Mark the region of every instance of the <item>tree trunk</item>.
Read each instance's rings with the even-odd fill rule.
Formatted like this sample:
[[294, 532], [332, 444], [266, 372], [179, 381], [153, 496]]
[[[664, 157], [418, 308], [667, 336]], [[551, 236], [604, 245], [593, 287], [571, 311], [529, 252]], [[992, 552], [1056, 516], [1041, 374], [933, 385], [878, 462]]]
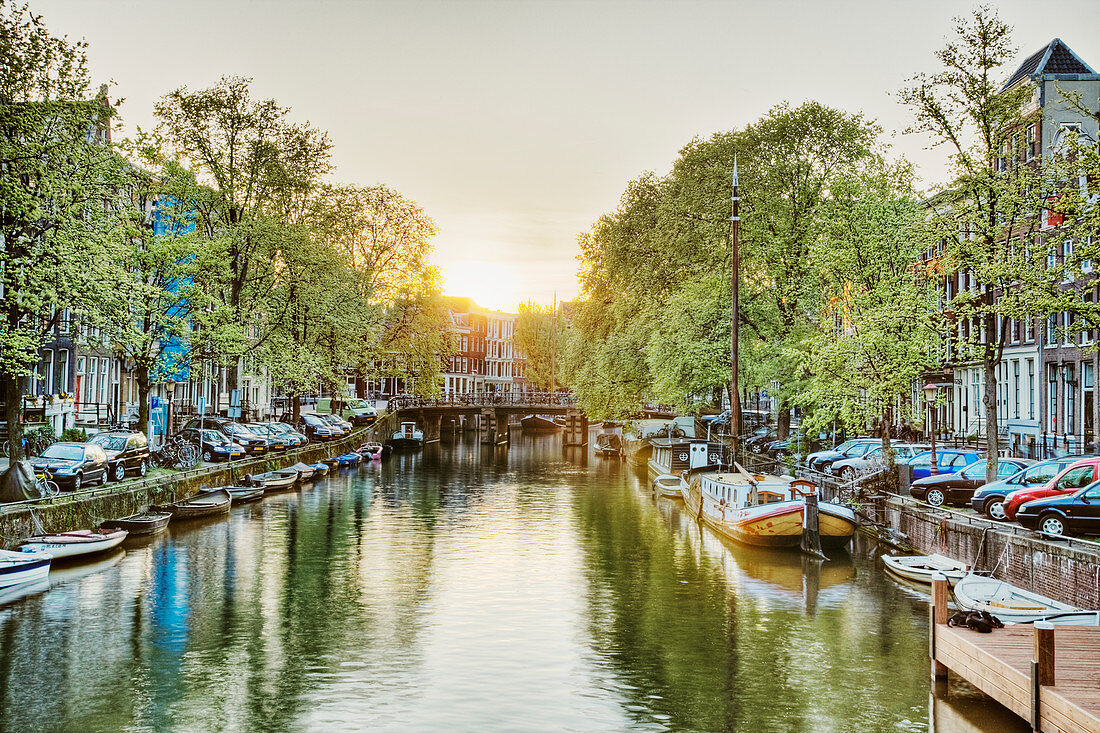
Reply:
[[790, 408], [786, 400], [781, 400], [777, 417], [777, 439], [784, 440], [788, 437], [790, 429], [790, 420], [791, 422]]
[[983, 371], [985, 380], [982, 401], [986, 419], [987, 441], [986, 439], [987, 465], [986, 482], [991, 483], [997, 480], [997, 475], [999, 444], [998, 414], [997, 405], [997, 387], [996, 370], [998, 363], [987, 354], [983, 362]]
[[147, 430], [150, 414], [149, 403], [150, 405], [149, 396], [151, 389], [148, 366], [137, 365], [136, 368], [136, 376], [138, 387], [138, 430], [143, 432]]
[[5, 372], [0, 379], [0, 389], [5, 406], [4, 415], [7, 426], [9, 449], [9, 466], [25, 458], [22, 445], [23, 427], [21, 420], [21, 403], [22, 393], [18, 378]]
[[291, 404], [291, 408], [293, 421], [296, 422], [300, 416], [301, 406], [301, 396], [296, 392], [292, 395]]

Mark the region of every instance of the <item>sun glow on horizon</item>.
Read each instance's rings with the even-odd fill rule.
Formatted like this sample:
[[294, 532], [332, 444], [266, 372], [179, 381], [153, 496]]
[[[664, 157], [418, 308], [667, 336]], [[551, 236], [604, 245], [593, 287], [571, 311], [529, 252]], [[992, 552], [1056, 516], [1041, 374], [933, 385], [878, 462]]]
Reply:
[[444, 293], [451, 296], [468, 297], [484, 308], [512, 313], [517, 312], [519, 302], [528, 299], [519, 290], [519, 274], [510, 266], [504, 263], [481, 260], [464, 260], [440, 265], [444, 283]]

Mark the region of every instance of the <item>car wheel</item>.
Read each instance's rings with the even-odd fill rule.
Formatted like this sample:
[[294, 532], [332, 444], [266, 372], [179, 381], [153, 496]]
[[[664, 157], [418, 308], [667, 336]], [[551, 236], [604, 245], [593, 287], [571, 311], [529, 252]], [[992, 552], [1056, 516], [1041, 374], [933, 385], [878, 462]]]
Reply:
[[1065, 535], [1065, 525], [1062, 519], [1057, 514], [1048, 514], [1040, 517], [1039, 527], [1041, 531], [1047, 534], [1061, 535]]
[[82, 474], [78, 473], [74, 478], [73, 489], [74, 491], [78, 491], [82, 488], [83, 478]]
[[116, 466], [114, 470], [114, 479], [117, 481], [122, 481], [125, 477], [125, 469], [124, 465], [120, 461]]
[[991, 518], [998, 521], [1004, 521], [1007, 519], [1004, 508], [1003, 499], [994, 497], [986, 501], [984, 505], [984, 513]]
[[140, 476], [144, 477], [147, 472], [147, 461], [143, 459], [139, 465], [139, 472]]
[[204, 450], [202, 454], [202, 460], [205, 462], [213, 462], [213, 456], [211, 450]]
[[762, 450], [761, 446], [757, 445], [754, 444], [750, 449], [751, 452], [755, 454], [759, 454]]
[[932, 489], [927, 492], [926, 500], [930, 505], [938, 507], [938, 506], [942, 506], [945, 500], [945, 495], [940, 489]]
[[842, 477], [844, 481], [849, 482], [853, 481], [856, 477], [856, 471], [851, 467], [845, 467], [842, 473]]
[[775, 455], [776, 460], [781, 461], [785, 461], [787, 457], [787, 453], [782, 450], [778, 450]]

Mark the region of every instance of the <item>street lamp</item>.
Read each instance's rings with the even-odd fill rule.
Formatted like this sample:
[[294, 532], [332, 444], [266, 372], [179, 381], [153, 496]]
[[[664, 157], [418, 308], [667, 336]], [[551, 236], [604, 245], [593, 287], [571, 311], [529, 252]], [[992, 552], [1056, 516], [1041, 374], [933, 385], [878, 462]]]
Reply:
[[168, 399], [166, 423], [166, 437], [173, 433], [173, 411], [174, 394], [176, 383], [172, 380], [166, 381], [165, 388]]
[[931, 450], [931, 458], [930, 475], [934, 476], [938, 474], [938, 467], [936, 451], [936, 409], [935, 404], [939, 386], [932, 383], [927, 383], [923, 388], [924, 396], [929, 408], [930, 416]]

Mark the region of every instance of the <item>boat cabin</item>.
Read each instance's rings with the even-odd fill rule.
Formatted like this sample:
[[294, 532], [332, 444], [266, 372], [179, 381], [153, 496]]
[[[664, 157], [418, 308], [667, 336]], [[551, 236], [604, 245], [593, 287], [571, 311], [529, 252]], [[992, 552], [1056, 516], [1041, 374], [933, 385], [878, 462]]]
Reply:
[[700, 474], [701, 490], [720, 505], [735, 507], [756, 506], [795, 500], [807, 493], [813, 493], [815, 489], [813, 483], [802, 479], [789, 479], [781, 477], [756, 474], [748, 476], [739, 472], [720, 472]]

